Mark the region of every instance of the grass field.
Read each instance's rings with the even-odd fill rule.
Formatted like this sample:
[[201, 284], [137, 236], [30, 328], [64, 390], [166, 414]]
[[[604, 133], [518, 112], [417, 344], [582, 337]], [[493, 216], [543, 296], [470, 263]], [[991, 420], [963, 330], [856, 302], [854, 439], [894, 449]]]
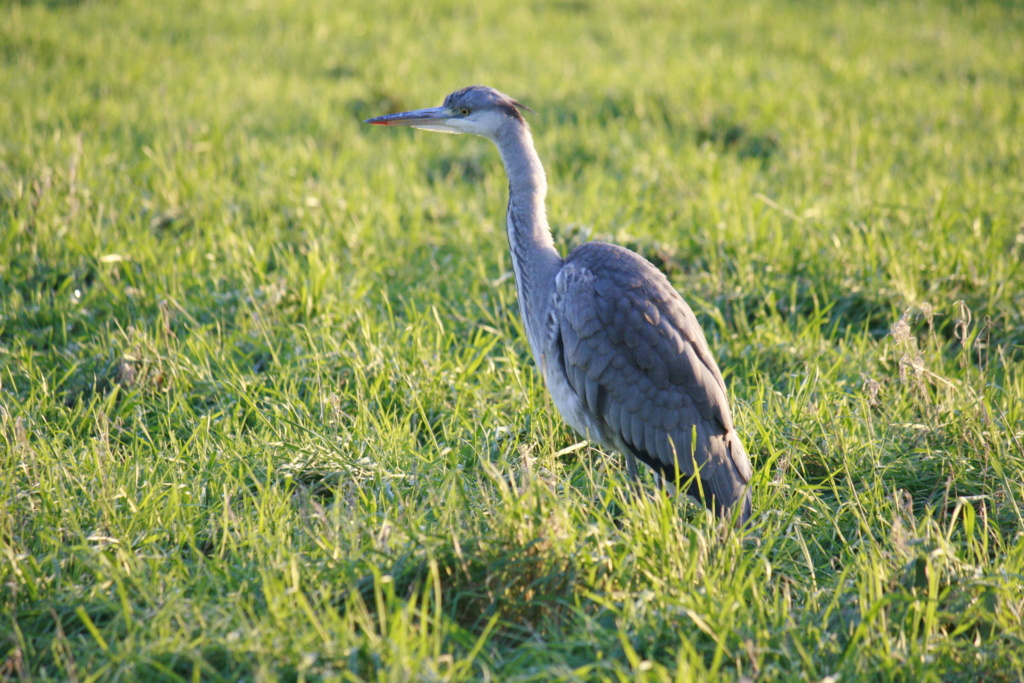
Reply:
[[[503, 3], [250, 0], [246, 2], [0, 2], [0, 678], [12, 680], [594, 680], [1019, 681], [1024, 673], [1024, 5], [970, 0], [709, 3], [609, 0]], [[560, 421], [532, 364], [519, 316], [504, 229], [505, 180], [496, 151], [484, 140], [363, 126], [366, 116], [438, 104], [450, 90], [482, 81], [525, 101], [550, 182], [549, 213], [561, 249], [588, 238], [611, 239], [642, 252], [664, 269], [698, 314], [725, 375], [753, 468], [754, 529], [746, 540], [726, 532], [694, 505], [655, 494], [629, 499], [622, 460], [581, 442]]]

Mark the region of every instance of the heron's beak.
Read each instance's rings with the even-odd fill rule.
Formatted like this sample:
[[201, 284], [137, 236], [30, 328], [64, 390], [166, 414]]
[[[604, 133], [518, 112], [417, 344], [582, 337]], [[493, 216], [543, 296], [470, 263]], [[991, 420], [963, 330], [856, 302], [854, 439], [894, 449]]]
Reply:
[[445, 122], [454, 116], [446, 107], [436, 107], [375, 117], [363, 122], [376, 125], [399, 125], [440, 132], [453, 133], [461, 132], [452, 128]]

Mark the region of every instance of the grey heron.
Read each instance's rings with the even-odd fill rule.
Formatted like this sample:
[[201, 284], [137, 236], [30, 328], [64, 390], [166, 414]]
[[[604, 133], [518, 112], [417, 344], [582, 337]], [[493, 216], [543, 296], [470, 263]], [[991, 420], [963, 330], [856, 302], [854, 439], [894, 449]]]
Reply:
[[563, 258], [555, 248], [545, 211], [546, 177], [523, 114], [524, 105], [490, 87], [476, 85], [451, 92], [441, 106], [375, 117], [365, 122], [378, 125], [403, 125], [437, 132], [474, 134], [490, 139], [499, 150], [508, 178], [507, 232], [522, 319], [532, 354], [555, 404], [565, 421], [584, 437], [625, 455], [629, 477], [637, 481], [637, 459], [653, 470], [672, 491], [680, 487], [722, 518], [734, 514], [743, 523], [751, 516], [751, 465], [735, 429], [723, 378], [692, 309], [658, 269], [640, 255], [616, 245], [594, 241], [580, 245]]

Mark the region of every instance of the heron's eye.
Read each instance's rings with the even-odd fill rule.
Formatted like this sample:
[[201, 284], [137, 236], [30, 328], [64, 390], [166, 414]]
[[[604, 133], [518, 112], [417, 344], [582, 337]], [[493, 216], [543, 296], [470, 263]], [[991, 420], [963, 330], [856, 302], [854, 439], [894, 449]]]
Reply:
[[470, 114], [470, 110], [467, 108], [462, 108], [459, 113], [463, 116], [467, 116]]

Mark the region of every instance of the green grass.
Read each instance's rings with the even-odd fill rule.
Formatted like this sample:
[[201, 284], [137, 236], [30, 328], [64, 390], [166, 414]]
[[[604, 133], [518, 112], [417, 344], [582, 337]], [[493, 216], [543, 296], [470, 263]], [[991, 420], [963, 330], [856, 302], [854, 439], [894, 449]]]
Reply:
[[[4, 2], [0, 18], [0, 678], [16, 680], [892, 680], [1021, 680], [1024, 672], [1024, 11], [1016, 2], [590, 2], [179, 2]], [[560, 247], [594, 236], [633, 246], [660, 265], [696, 310], [726, 376], [740, 429], [753, 461], [755, 526], [749, 540], [726, 533], [694, 505], [653, 494], [629, 500], [621, 461], [582, 443], [561, 423], [532, 365], [519, 318], [503, 224], [506, 180], [487, 141], [362, 126], [367, 116], [436, 104], [452, 89], [478, 81], [500, 88], [539, 110], [530, 120], [551, 181], [549, 211]]]

